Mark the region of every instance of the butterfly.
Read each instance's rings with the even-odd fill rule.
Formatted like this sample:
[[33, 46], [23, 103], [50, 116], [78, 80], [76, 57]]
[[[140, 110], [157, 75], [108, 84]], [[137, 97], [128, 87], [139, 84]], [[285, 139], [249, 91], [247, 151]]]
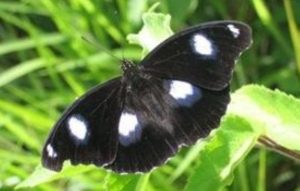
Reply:
[[243, 23], [235, 21], [220, 21], [204, 23], [179, 32], [168, 38], [147, 55], [138, 65], [128, 60], [122, 60], [123, 75], [108, 81], [91, 89], [69, 107], [55, 125], [44, 146], [42, 153], [42, 165], [50, 170], [61, 171], [64, 160], [70, 160], [72, 165], [83, 164], [92, 164], [123, 173], [147, 172], [153, 168], [162, 165], [169, 158], [175, 154], [181, 146], [192, 145], [198, 140], [207, 136], [213, 129], [217, 128], [230, 100], [229, 91], [229, 86], [235, 62], [242, 52], [251, 45], [251, 30], [249, 26]]

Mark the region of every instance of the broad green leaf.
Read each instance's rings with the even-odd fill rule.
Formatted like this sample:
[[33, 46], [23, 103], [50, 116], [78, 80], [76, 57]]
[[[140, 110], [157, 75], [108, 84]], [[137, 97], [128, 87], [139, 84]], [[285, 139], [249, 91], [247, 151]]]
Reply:
[[[36, 167], [35, 171], [26, 179], [24, 181], [17, 185], [16, 189], [29, 188], [37, 186], [41, 184], [61, 179], [66, 178], [70, 178], [74, 176], [82, 174], [97, 168], [92, 165], [87, 166], [85, 165], [71, 166], [68, 161], [64, 166], [63, 170], [58, 173], [44, 168], [40, 165]], [[107, 172], [103, 171], [103, 179], [99, 180], [103, 183], [100, 190], [121, 191], [119, 190], [126, 191], [133, 190], [133, 188], [139, 188], [144, 186], [146, 180], [144, 176], [136, 175], [121, 175], [114, 173]]]
[[111, 172], [110, 174], [108, 171], [105, 183], [106, 185], [102, 187], [101, 191], [102, 190], [119, 191], [131, 191], [136, 190], [137, 187], [140, 181], [140, 179], [143, 179], [143, 176], [137, 175], [128, 174], [122, 175], [115, 173]]
[[25, 188], [29, 188], [34, 187], [43, 183], [44, 183], [60, 179], [66, 177], [72, 177], [72, 176], [86, 172], [94, 168], [95, 167], [90, 166], [86, 166], [80, 165], [75, 167], [68, 164], [69, 165], [65, 165], [63, 171], [59, 173], [44, 168], [40, 165], [36, 167], [35, 171], [26, 179], [22, 182], [16, 186], [16, 189]]
[[142, 190], [146, 190], [149, 180], [151, 173], [148, 173], [144, 175], [140, 177], [140, 178], [137, 185], [136, 184], [135, 190], [138, 191]]
[[243, 118], [243, 119], [247, 120], [249, 124], [251, 124], [252, 128], [262, 136], [267, 137], [272, 140], [278, 144], [291, 150], [300, 151], [300, 100], [293, 97], [277, 90], [273, 91], [266, 88], [262, 86], [254, 85], [245, 86], [233, 94], [231, 103], [228, 109], [228, 112]]
[[204, 141], [199, 141], [191, 148], [189, 150], [184, 157], [184, 159], [180, 161], [180, 162], [169, 178], [169, 182], [173, 182], [173, 181], [181, 176], [187, 169], [198, 157], [201, 150], [203, 150], [203, 145], [204, 147], [205, 143]]
[[133, 44], [137, 44], [143, 47], [143, 57], [147, 53], [153, 49], [160, 43], [167, 38], [173, 34], [172, 30], [170, 28], [170, 19], [171, 19], [170, 15], [161, 14], [157, 13], [150, 12], [143, 14], [143, 27], [138, 34], [129, 34], [127, 38], [129, 42]]
[[223, 120], [220, 128], [216, 130], [214, 134], [210, 138], [199, 155], [199, 163], [194, 172], [191, 176], [186, 186], [185, 191], [196, 191], [203, 190], [216, 191], [225, 186], [232, 180], [232, 172], [239, 162], [243, 160], [246, 155], [251, 149], [255, 144], [258, 138], [258, 134], [254, 131], [249, 123], [241, 118], [237, 117], [233, 115], [227, 115]]

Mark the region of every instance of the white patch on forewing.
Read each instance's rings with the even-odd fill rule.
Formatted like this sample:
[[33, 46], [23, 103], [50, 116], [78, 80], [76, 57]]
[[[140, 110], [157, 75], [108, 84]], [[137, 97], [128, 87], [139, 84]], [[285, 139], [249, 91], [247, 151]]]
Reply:
[[136, 115], [126, 112], [122, 112], [119, 123], [118, 127], [119, 135], [119, 140], [122, 145], [127, 146], [139, 140], [141, 136], [141, 127], [139, 123]]
[[47, 152], [49, 157], [54, 158], [58, 157], [57, 156], [57, 154], [53, 148], [51, 144], [49, 144], [46, 146], [46, 150]]
[[183, 99], [187, 97], [188, 95], [192, 95], [193, 93], [193, 89], [192, 85], [186, 82], [176, 80], [172, 80], [170, 85], [170, 89], [169, 93], [176, 99]]
[[197, 34], [193, 36], [192, 44], [195, 51], [200, 54], [203, 55], [212, 55], [213, 51], [213, 49], [211, 41], [201, 34]]
[[194, 86], [189, 83], [182, 81], [176, 80], [172, 80], [170, 81], [170, 85], [169, 94], [174, 98], [175, 98], [180, 105], [191, 107], [195, 102], [201, 98], [202, 94], [200, 89]]
[[87, 135], [87, 125], [85, 121], [82, 118], [75, 115], [72, 115], [68, 120], [68, 127], [72, 135], [79, 140], [81, 140], [81, 141], [85, 139]]
[[239, 36], [240, 32], [240, 30], [232, 24], [228, 24], [227, 27], [232, 33], [235, 39], [236, 38]]

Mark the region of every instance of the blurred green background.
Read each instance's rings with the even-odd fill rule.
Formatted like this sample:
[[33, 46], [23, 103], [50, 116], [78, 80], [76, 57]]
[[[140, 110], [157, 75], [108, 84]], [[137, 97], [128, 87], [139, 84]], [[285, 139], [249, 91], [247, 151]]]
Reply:
[[[130, 33], [137, 33], [142, 25], [141, 14], [158, 1], [150, 0], [96, 0], [92, 1], [80, 0], [0, 0], [0, 162], [0, 190], [12, 190], [19, 183], [28, 177], [40, 162], [41, 149], [49, 131], [62, 112], [76, 97], [81, 95], [88, 89], [97, 84], [121, 74], [120, 63], [92, 44], [82, 40], [82, 36], [108, 49], [114, 55], [137, 61], [141, 59], [141, 48], [127, 43], [126, 36]], [[253, 28], [253, 45], [242, 57], [236, 67], [232, 84], [233, 91], [245, 84], [254, 83], [264, 85], [272, 89], [277, 88], [289, 94], [299, 97], [300, 93], [300, 1], [292, 0], [275, 0], [271, 1], [255, 0], [243, 1], [223, 0], [214, 1], [204, 0], [166, 0], [161, 2], [156, 11], [172, 15], [172, 30], [177, 31], [202, 22], [227, 19], [238, 20], [248, 23]], [[278, 154], [261, 149], [254, 149], [246, 159], [238, 167], [235, 172], [235, 178], [227, 189], [239, 191], [266, 190], [279, 191], [300, 190], [300, 169], [296, 162]], [[109, 173], [102, 169], [92, 167], [81, 170], [71, 170], [55, 181], [32, 188], [30, 190], [120, 190], [122, 185], [127, 184], [128, 190], [131, 189], [128, 177]], [[184, 149], [165, 165], [143, 179], [149, 179], [144, 187], [148, 190], [182, 190], [192, 170], [192, 165], [188, 168], [175, 179], [169, 180], [177, 166], [185, 160], [185, 154], [188, 149]], [[130, 180], [139, 179], [139, 175], [133, 175]]]

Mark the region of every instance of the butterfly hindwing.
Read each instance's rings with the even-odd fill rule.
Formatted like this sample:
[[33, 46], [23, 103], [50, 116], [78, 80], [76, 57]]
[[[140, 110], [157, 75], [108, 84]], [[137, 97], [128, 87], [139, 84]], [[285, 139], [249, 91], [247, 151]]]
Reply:
[[221, 22], [212, 22], [187, 29], [174, 35], [162, 43], [151, 52], [145, 58], [141, 63], [141, 70], [147, 72], [152, 75], [168, 78], [188, 81], [189, 82], [211, 90], [220, 90], [229, 85], [235, 61], [238, 57], [251, 43], [251, 29], [246, 25], [242, 23], [234, 21], [223, 21]]
[[200, 138], [206, 137], [210, 131], [218, 126], [221, 117], [224, 113], [229, 100], [228, 88], [222, 91], [213, 91], [198, 87], [189, 83], [181, 81], [166, 79], [161, 79], [153, 77], [147, 79], [140, 78], [136, 79], [129, 92], [127, 92], [122, 113], [120, 117], [118, 129], [119, 134], [118, 149], [115, 161], [106, 167], [118, 172], [145, 172], [165, 162], [170, 156], [174, 155], [180, 146], [192, 144]]
[[54, 128], [47, 140], [43, 150], [43, 155], [42, 162], [44, 166], [50, 169], [58, 171], [62, 168], [63, 162], [66, 160], [70, 160], [72, 164], [76, 164], [80, 163], [87, 164], [94, 164], [100, 166], [110, 163], [114, 160], [117, 148], [117, 127], [122, 105], [122, 100], [120, 95], [120, 78], [112, 80], [102, 85], [94, 88], [80, 98], [68, 109], [66, 111], [54, 127]]

